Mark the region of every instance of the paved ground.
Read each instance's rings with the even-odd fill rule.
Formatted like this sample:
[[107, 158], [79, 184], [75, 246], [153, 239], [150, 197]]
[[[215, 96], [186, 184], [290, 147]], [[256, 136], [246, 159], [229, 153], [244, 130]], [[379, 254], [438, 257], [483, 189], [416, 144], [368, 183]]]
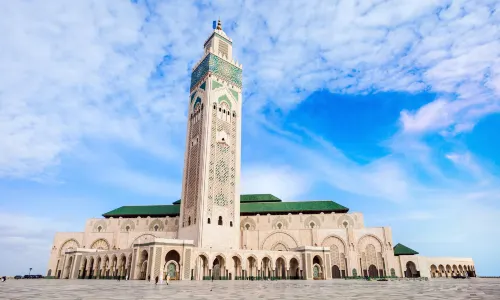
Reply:
[[173, 282], [169, 285], [158, 286], [141, 281], [77, 280], [59, 280], [26, 279], [22, 280], [9, 280], [0, 284], [0, 299], [91, 299], [95, 300], [104, 299], [215, 299], [352, 299], [358, 300], [363, 299], [451, 299], [455, 300], [466, 299], [500, 299], [500, 279], [472, 279], [466, 280], [438, 279], [427, 281], [406, 281], [372, 282], [353, 280], [255, 282], [243, 281], [187, 281]]

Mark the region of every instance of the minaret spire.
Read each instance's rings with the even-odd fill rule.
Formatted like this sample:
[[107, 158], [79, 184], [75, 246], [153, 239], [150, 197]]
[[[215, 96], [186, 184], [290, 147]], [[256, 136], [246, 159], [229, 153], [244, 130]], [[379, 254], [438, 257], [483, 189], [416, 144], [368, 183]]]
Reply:
[[219, 17], [216, 29], [218, 30], [222, 30], [222, 24], [220, 18], [221, 17]]

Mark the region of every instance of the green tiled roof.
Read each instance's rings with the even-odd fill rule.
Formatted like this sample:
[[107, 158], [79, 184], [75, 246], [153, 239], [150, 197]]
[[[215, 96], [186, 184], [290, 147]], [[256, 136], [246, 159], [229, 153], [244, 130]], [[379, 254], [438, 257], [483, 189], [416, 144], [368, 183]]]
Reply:
[[347, 212], [349, 209], [332, 201], [304, 201], [302, 202], [282, 202], [260, 203], [240, 203], [240, 214], [243, 215], [255, 214], [280, 213], [291, 213], [310, 212], [308, 213], [317, 212]]
[[178, 216], [180, 213], [180, 205], [150, 205], [148, 206], [123, 206], [103, 214], [103, 217], [126, 217], [149, 216]]
[[[247, 194], [243, 195], [240, 195], [240, 203], [257, 202], [279, 202], [283, 201], [279, 198], [271, 194]], [[171, 204], [177, 205], [181, 203], [180, 199], [176, 201]]]
[[[272, 195], [266, 194], [262, 195], [241, 195], [240, 214], [244, 215], [288, 213], [316, 213], [323, 212], [327, 213], [331, 212], [344, 213], [349, 209], [332, 201], [314, 201], [292, 202], [283, 202], [278, 198]], [[105, 217], [112, 217], [163, 216], [178, 216], [180, 213], [180, 206], [177, 202], [181, 203], [179, 199], [171, 205], [134, 206], [123, 206], [102, 215]]]
[[283, 201], [279, 198], [271, 194], [246, 194], [240, 196], [240, 203], [257, 202], [279, 202]]
[[394, 254], [395, 256], [404, 255], [414, 255], [419, 254], [419, 253], [412, 249], [402, 244], [398, 243], [394, 248]]

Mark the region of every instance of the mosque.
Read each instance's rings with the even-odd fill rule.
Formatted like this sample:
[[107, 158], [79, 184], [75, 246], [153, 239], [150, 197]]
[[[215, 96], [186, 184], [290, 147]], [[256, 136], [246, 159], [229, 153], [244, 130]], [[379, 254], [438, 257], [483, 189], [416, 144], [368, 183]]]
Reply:
[[359, 276], [382, 277], [430, 277], [475, 276], [474, 261], [470, 258], [432, 257], [419, 256], [417, 251], [401, 244], [394, 244], [390, 227], [365, 227], [362, 214], [332, 201], [316, 201], [288, 202], [270, 194], [240, 195], [242, 88], [242, 65], [232, 58], [233, 41], [224, 33], [220, 20], [204, 44], [204, 55], [193, 68], [191, 78], [185, 154], [181, 199], [169, 205], [124, 206], [102, 214], [103, 218], [88, 219], [83, 232], [56, 232], [50, 257], [46, 276], [61, 279], [100, 279], [120, 277], [135, 280], [143, 280], [169, 277], [176, 280], [242, 280], [255, 278], [325, 280]]

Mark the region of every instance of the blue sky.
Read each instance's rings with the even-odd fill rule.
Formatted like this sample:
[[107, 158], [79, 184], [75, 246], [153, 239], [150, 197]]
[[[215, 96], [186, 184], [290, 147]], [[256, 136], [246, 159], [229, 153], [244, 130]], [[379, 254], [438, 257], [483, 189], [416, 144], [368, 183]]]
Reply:
[[202, 1], [96, 1], [13, 1], [3, 4], [0, 16], [0, 158], [0, 274], [25, 274], [29, 267], [44, 275], [54, 231], [82, 231], [86, 219], [123, 205], [170, 203], [179, 198], [180, 190], [190, 71], [202, 54], [203, 43], [211, 31], [212, 21], [220, 15], [225, 31], [234, 41], [234, 57], [244, 66], [242, 188], [244, 193], [272, 193], [285, 200], [331, 199], [365, 215], [366, 226], [392, 226], [394, 240], [419, 251], [422, 255], [473, 257], [480, 275], [499, 275], [500, 263], [497, 221], [500, 217], [500, 140], [495, 138], [500, 127], [500, 7], [497, 1], [441, 0], [395, 1]]

